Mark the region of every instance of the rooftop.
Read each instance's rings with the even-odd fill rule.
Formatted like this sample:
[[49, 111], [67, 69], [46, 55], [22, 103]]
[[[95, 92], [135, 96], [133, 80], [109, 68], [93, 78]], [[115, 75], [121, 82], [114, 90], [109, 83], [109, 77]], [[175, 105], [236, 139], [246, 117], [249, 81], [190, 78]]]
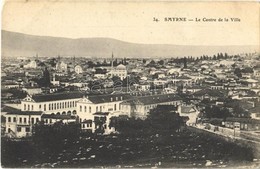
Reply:
[[2, 108], [1, 112], [8, 112], [5, 114], [10, 115], [40, 115], [44, 113], [41, 111], [22, 111], [18, 109], [12, 107], [6, 106]]
[[84, 95], [84, 93], [80, 92], [65, 92], [61, 93], [47, 94], [41, 95], [43, 94], [39, 95], [33, 95], [32, 98], [35, 102], [40, 102], [55, 101], [62, 100], [73, 99], [82, 98]]

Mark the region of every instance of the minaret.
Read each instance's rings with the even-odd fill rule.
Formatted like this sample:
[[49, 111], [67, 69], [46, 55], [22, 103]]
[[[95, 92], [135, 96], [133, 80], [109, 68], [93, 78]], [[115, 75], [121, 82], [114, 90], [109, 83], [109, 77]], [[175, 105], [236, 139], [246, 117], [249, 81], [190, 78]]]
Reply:
[[55, 73], [53, 73], [53, 82], [57, 81], [56, 80], [55, 77]]
[[76, 65], [75, 64], [75, 59], [76, 61], [75, 56], [74, 54], [73, 59], [73, 67], [74, 69]]
[[112, 58], [111, 65], [111, 69], [113, 69], [113, 60], [114, 56], [113, 55], [113, 51], [112, 54]]

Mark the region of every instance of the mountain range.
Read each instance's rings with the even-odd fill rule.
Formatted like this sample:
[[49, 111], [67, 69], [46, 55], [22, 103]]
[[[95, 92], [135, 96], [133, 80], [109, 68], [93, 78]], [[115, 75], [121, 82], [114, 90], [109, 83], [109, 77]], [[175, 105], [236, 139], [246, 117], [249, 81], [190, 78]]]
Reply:
[[112, 51], [115, 57], [149, 58], [177, 57], [187, 56], [191, 56], [212, 55], [222, 52], [223, 53], [234, 54], [254, 52], [259, 52], [259, 46], [249, 46], [251, 45], [243, 46], [197, 46], [185, 45], [163, 44], [145, 44], [131, 43], [118, 40], [110, 38], [83, 38], [75, 39], [59, 37], [39, 36], [19, 33], [2, 30], [2, 57], [34, 56], [38, 53], [38, 56], [64, 56], [87, 57], [111, 57]]

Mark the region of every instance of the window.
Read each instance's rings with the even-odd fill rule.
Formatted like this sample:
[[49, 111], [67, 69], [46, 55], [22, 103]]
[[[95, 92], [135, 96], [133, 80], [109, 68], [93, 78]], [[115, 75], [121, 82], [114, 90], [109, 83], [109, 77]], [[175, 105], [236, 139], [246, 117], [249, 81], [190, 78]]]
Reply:
[[117, 108], [116, 104], [115, 103], [114, 108], [115, 112]]
[[24, 119], [24, 123], [27, 123], [27, 119], [25, 117]]
[[22, 123], [22, 118], [19, 118], [19, 123]]
[[59, 103], [57, 103], [57, 109], [59, 109]]
[[31, 106], [32, 112], [34, 108], [32, 104]]
[[41, 109], [41, 103], [39, 106], [39, 109]]
[[46, 111], [46, 104], [44, 104], [44, 111]]
[[39, 120], [39, 118], [36, 118], [36, 124]]
[[91, 113], [91, 107], [89, 107], [89, 113]]
[[16, 122], [16, 117], [13, 117], [13, 122]]
[[85, 113], [87, 111], [87, 107], [85, 105], [84, 110]]
[[51, 110], [51, 104], [49, 104], [49, 110]]
[[34, 118], [31, 118], [31, 123], [34, 124]]
[[28, 111], [30, 111], [30, 105], [28, 105]]
[[100, 110], [102, 113], [102, 106], [100, 106]]
[[8, 122], [11, 122], [11, 117], [8, 117]]
[[82, 112], [82, 106], [80, 106], [80, 112]]
[[52, 119], [50, 119], [50, 123], [52, 123]]
[[56, 103], [54, 103], [54, 110], [56, 110]]
[[26, 127], [26, 132], [30, 132], [30, 128], [28, 127]]
[[98, 106], [96, 106], [96, 112], [98, 112]]
[[17, 132], [21, 132], [21, 127], [17, 127]]
[[67, 102], [65, 102], [65, 109], [67, 106]]
[[24, 104], [24, 110], [26, 110], [26, 104]]

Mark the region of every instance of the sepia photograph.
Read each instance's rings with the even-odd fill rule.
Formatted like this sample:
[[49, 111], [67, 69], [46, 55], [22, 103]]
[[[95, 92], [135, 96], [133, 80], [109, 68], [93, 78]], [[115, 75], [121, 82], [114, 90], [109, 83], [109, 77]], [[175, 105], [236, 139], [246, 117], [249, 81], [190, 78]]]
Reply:
[[119, 0], [4, 0], [1, 5], [1, 162], [1, 168], [244, 168], [260, 168], [260, 3], [256, 1], [189, 1], [165, 0], [155, 1], [131, 0], [127, 1]]

